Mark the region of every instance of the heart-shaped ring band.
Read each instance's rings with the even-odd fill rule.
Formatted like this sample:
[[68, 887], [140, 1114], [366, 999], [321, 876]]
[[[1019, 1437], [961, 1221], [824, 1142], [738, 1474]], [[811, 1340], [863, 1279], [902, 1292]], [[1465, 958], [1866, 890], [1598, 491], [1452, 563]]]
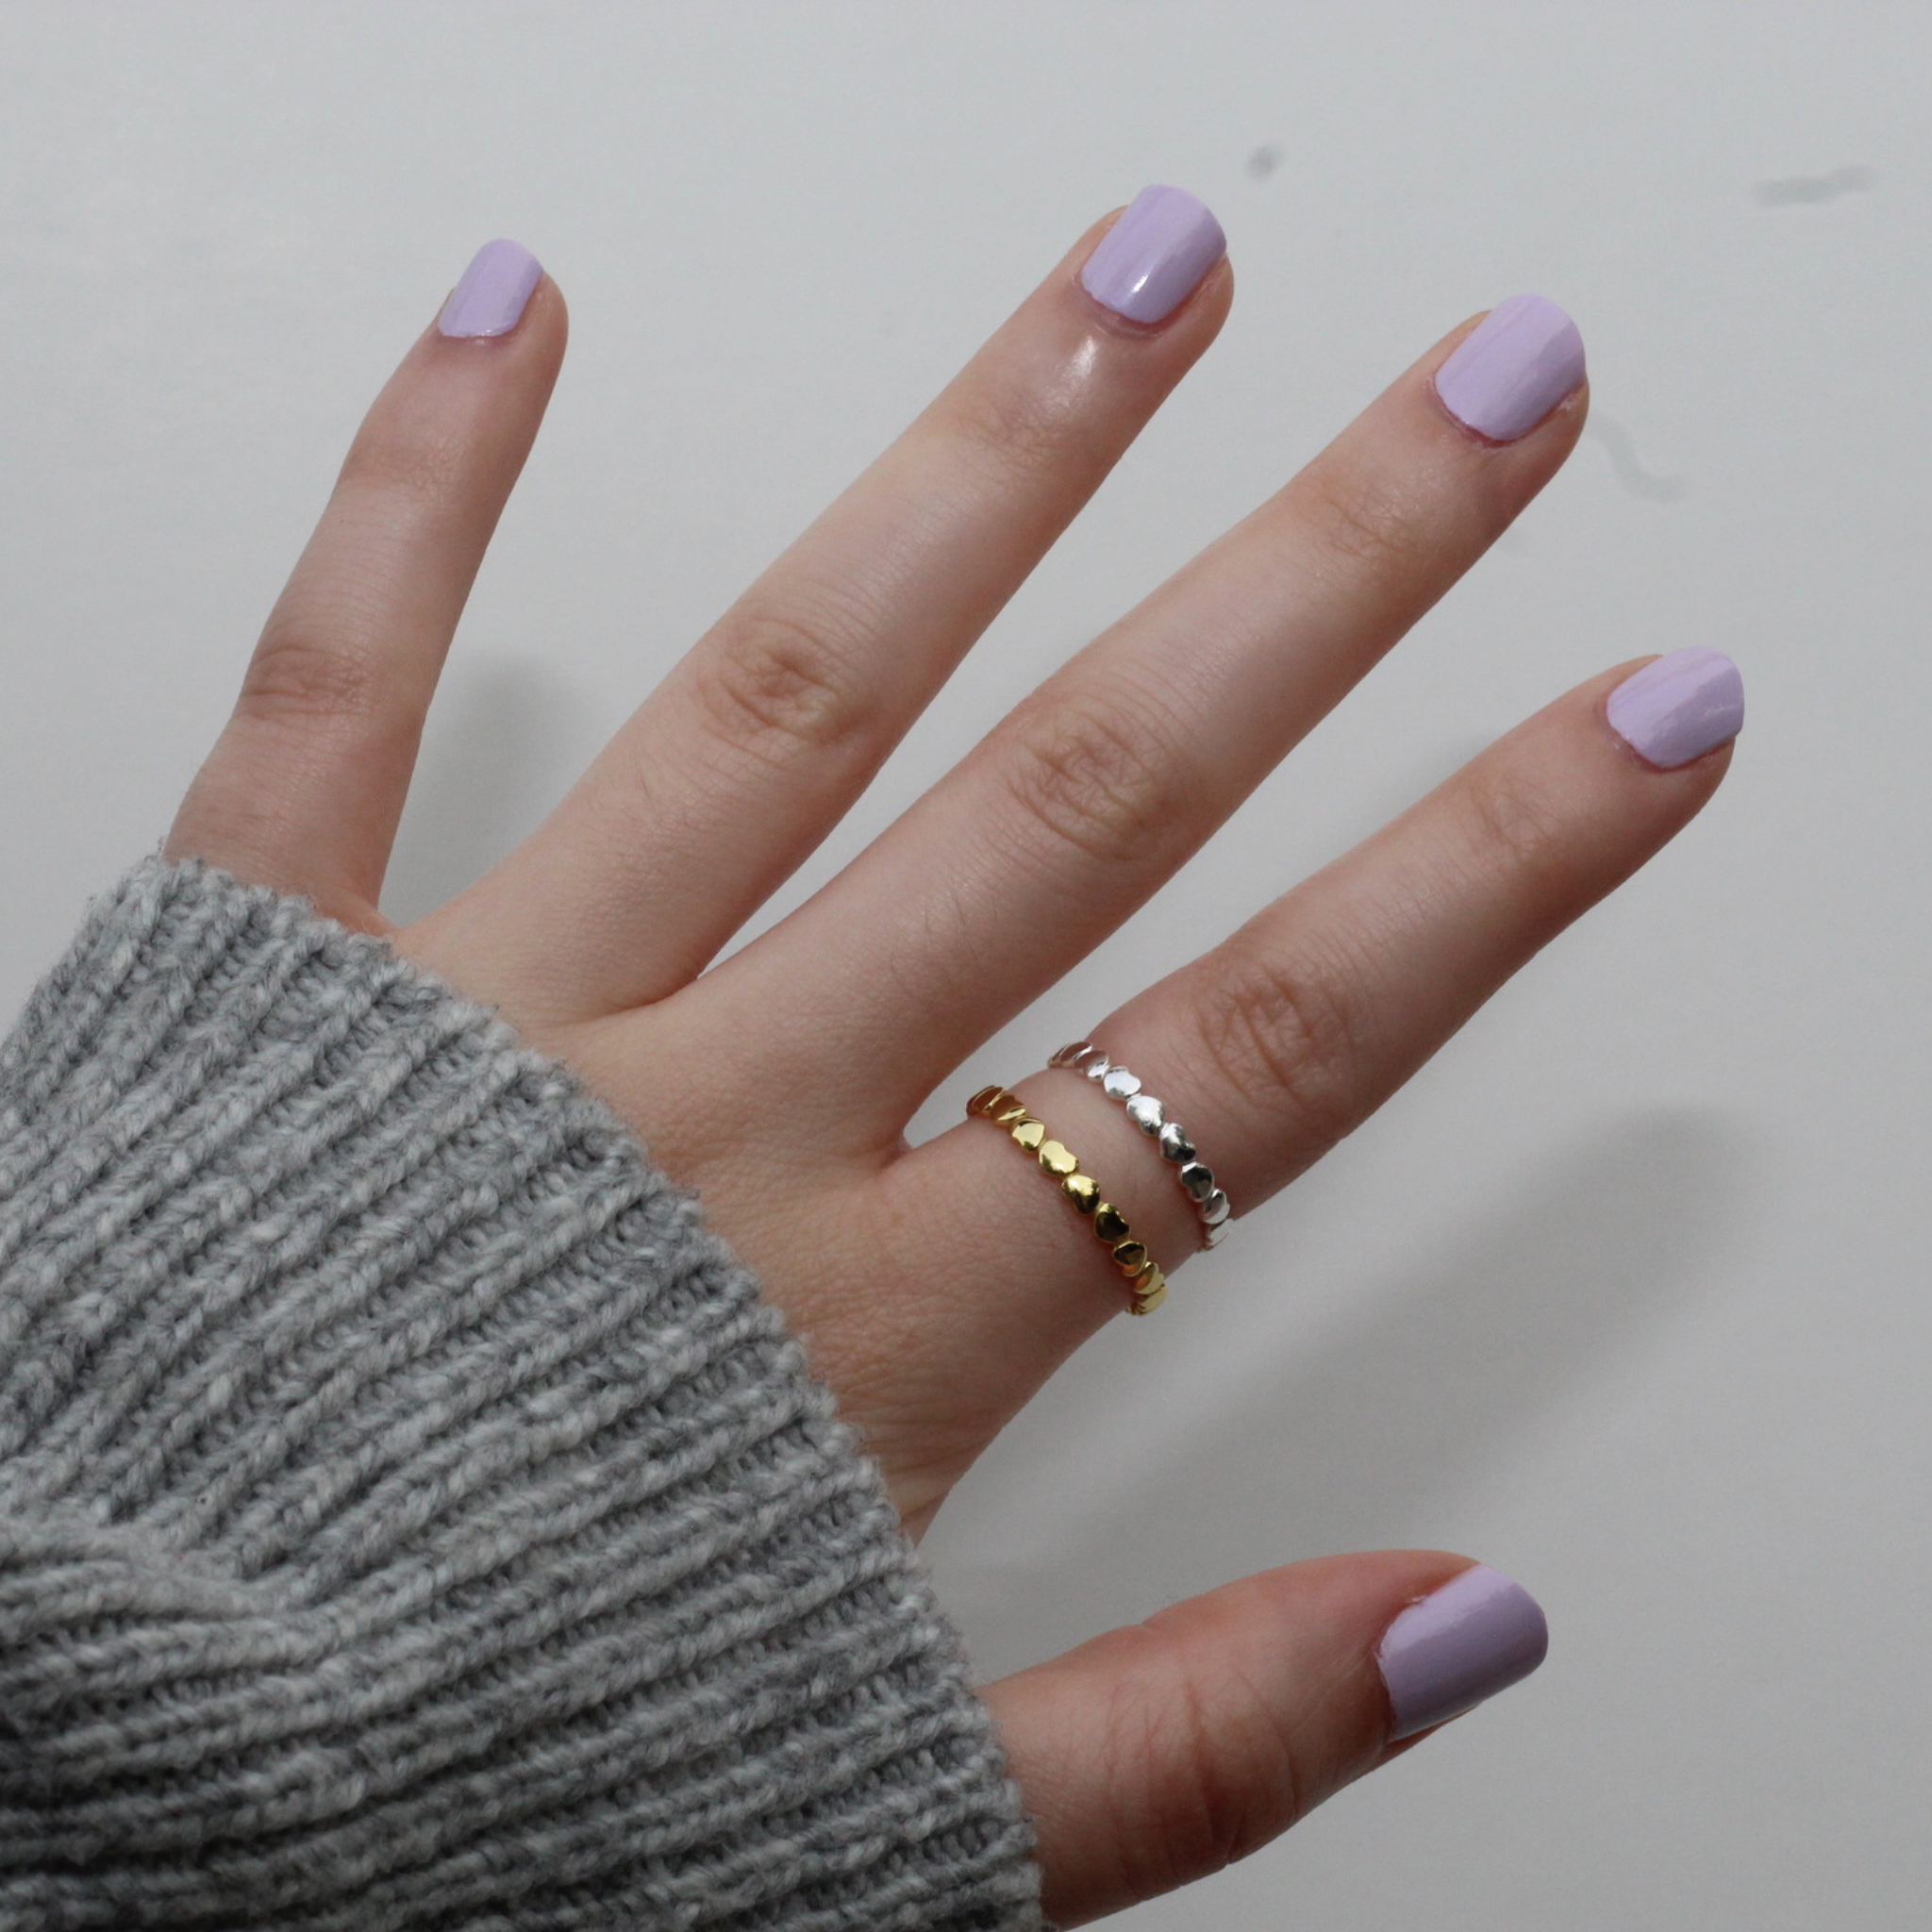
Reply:
[[1212, 1248], [1223, 1239], [1231, 1224], [1231, 1204], [1208, 1165], [1199, 1159], [1193, 1140], [1167, 1112], [1161, 1101], [1143, 1091], [1139, 1078], [1090, 1041], [1068, 1043], [1052, 1056], [1049, 1066], [1081, 1072], [1108, 1096], [1123, 1102], [1128, 1114], [1141, 1132], [1157, 1141], [1162, 1158], [1171, 1164], [1201, 1224], [1204, 1246]]

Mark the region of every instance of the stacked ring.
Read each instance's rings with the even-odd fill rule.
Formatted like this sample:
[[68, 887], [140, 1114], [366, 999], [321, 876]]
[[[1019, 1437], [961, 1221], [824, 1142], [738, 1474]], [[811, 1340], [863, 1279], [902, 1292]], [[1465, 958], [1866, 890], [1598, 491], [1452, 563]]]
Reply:
[[1223, 1239], [1230, 1224], [1231, 1205], [1210, 1169], [1197, 1158], [1194, 1141], [1176, 1123], [1167, 1117], [1162, 1102], [1142, 1091], [1141, 1080], [1091, 1043], [1083, 1040], [1060, 1048], [1050, 1059], [1049, 1066], [1080, 1072], [1099, 1085], [1103, 1092], [1124, 1103], [1127, 1113], [1143, 1133], [1157, 1141], [1162, 1158], [1176, 1169], [1176, 1177], [1201, 1223], [1204, 1247], [1213, 1248]]
[[1129, 1311], [1136, 1316], [1149, 1314], [1166, 1296], [1166, 1277], [1142, 1242], [1133, 1237], [1123, 1214], [1102, 1196], [1096, 1180], [1080, 1170], [1078, 1159], [1032, 1115], [1016, 1096], [995, 1084], [974, 1093], [965, 1106], [968, 1117], [984, 1117], [1006, 1129], [1016, 1144], [1035, 1157], [1041, 1169], [1053, 1178], [1079, 1213], [1091, 1221], [1095, 1235], [1108, 1246], [1113, 1262], [1128, 1279], [1131, 1291]]

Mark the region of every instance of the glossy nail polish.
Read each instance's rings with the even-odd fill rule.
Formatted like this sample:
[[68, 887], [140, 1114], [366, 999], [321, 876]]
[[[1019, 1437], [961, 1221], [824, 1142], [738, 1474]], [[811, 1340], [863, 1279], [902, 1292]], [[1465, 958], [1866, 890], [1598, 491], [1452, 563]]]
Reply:
[[1738, 736], [1744, 719], [1744, 699], [1741, 676], [1735, 663], [1720, 651], [1707, 647], [1689, 647], [1664, 655], [1632, 675], [1610, 693], [1606, 710], [1611, 726], [1648, 762], [1666, 769], [1683, 765]]
[[1526, 434], [1584, 379], [1585, 357], [1581, 335], [1565, 310], [1539, 294], [1521, 294], [1499, 304], [1441, 364], [1433, 379], [1437, 394], [1454, 417], [1479, 435], [1497, 443], [1512, 441]]
[[508, 239], [489, 242], [476, 253], [439, 315], [437, 327], [444, 337], [471, 339], [501, 336], [514, 329], [543, 272], [539, 260], [520, 244]]
[[1376, 1657], [1393, 1712], [1392, 1742], [1457, 1717], [1529, 1674], [1543, 1661], [1547, 1649], [1547, 1624], [1539, 1605], [1519, 1585], [1486, 1565], [1470, 1568], [1396, 1617], [1386, 1633]]
[[1079, 276], [1089, 294], [1118, 314], [1141, 324], [1158, 324], [1178, 308], [1225, 252], [1225, 237], [1216, 218], [1197, 198], [1177, 188], [1155, 184], [1142, 190], [1093, 250]]

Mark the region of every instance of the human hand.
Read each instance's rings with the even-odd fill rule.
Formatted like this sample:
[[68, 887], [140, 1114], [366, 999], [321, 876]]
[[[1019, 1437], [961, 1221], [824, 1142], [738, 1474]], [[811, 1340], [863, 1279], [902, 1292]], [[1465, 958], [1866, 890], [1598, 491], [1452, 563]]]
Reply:
[[[493, 243], [378, 398], [250, 665], [235, 714], [183, 806], [168, 848], [312, 900], [487, 1002], [611, 1103], [762, 1278], [869, 1446], [914, 1535], [1007, 1419], [1126, 1297], [1092, 1230], [984, 1119], [908, 1150], [905, 1124], [964, 1059], [1149, 896], [1507, 525], [1563, 461], [1583, 423], [1580, 359], [1546, 308], [1510, 308], [1434, 384], [1472, 325], [1435, 346], [1283, 491], [1063, 667], [832, 883], [721, 966], [708, 962], [842, 814], [949, 673], [1220, 327], [1233, 291], [1217, 236], [1183, 197], [1141, 203], [1097, 262], [1091, 231], [917, 423], [726, 613], [625, 725], [544, 826], [456, 899], [399, 931], [377, 906], [427, 703], [476, 568], [539, 425], [565, 347], [563, 297], [519, 249]], [[1257, 1207], [1374, 1110], [1513, 970], [1689, 821], [1724, 773], [1736, 676], [1715, 654], [1684, 654], [1633, 686], [1625, 665], [1558, 699], [1369, 841], [1258, 913], [1241, 932], [1089, 1030], [1169, 1106], [1243, 1212]], [[1236, 1583], [986, 1690], [1038, 1828], [1050, 1914], [1072, 1924], [1188, 1879], [1260, 1842], [1453, 1707], [1421, 1645], [1376, 1655], [1398, 1614], [1468, 1570], [1466, 1558], [1414, 1551], [1324, 1558]], [[1200, 1241], [1194, 1210], [1122, 1108], [1070, 1070], [1044, 1070], [1017, 1084], [1170, 1269]], [[1489, 1682], [1525, 1662], [1523, 1600], [1498, 1588]], [[1155, 276], [1132, 293], [1135, 252]]]

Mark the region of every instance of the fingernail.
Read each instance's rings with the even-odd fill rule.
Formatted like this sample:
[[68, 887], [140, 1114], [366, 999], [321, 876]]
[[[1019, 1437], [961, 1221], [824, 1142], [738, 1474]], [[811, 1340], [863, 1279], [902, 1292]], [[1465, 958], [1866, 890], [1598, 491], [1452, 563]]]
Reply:
[[513, 330], [543, 272], [540, 261], [520, 244], [508, 239], [489, 242], [476, 253], [438, 316], [438, 329], [446, 337], [470, 339], [499, 336]]
[[1744, 717], [1743, 685], [1738, 666], [1722, 652], [1707, 647], [1689, 647], [1664, 655], [1632, 675], [1610, 693], [1607, 709], [1610, 725], [1648, 762], [1668, 770], [1687, 763], [1739, 735]]
[[1540, 295], [1521, 294], [1501, 302], [1443, 362], [1434, 376], [1437, 394], [1453, 416], [1479, 435], [1498, 442], [1513, 441], [1528, 432], [1584, 379], [1585, 354], [1580, 332], [1559, 306]]
[[1377, 1659], [1394, 1714], [1391, 1740], [1399, 1740], [1460, 1715], [1529, 1674], [1543, 1661], [1547, 1649], [1547, 1625], [1540, 1606], [1520, 1586], [1492, 1569], [1477, 1564], [1398, 1615], [1384, 1636]]
[[1081, 271], [1081, 283], [1094, 299], [1124, 317], [1143, 324], [1158, 323], [1177, 308], [1225, 252], [1225, 237], [1218, 222], [1202, 202], [1178, 188], [1156, 184], [1143, 189], [1105, 236]]

